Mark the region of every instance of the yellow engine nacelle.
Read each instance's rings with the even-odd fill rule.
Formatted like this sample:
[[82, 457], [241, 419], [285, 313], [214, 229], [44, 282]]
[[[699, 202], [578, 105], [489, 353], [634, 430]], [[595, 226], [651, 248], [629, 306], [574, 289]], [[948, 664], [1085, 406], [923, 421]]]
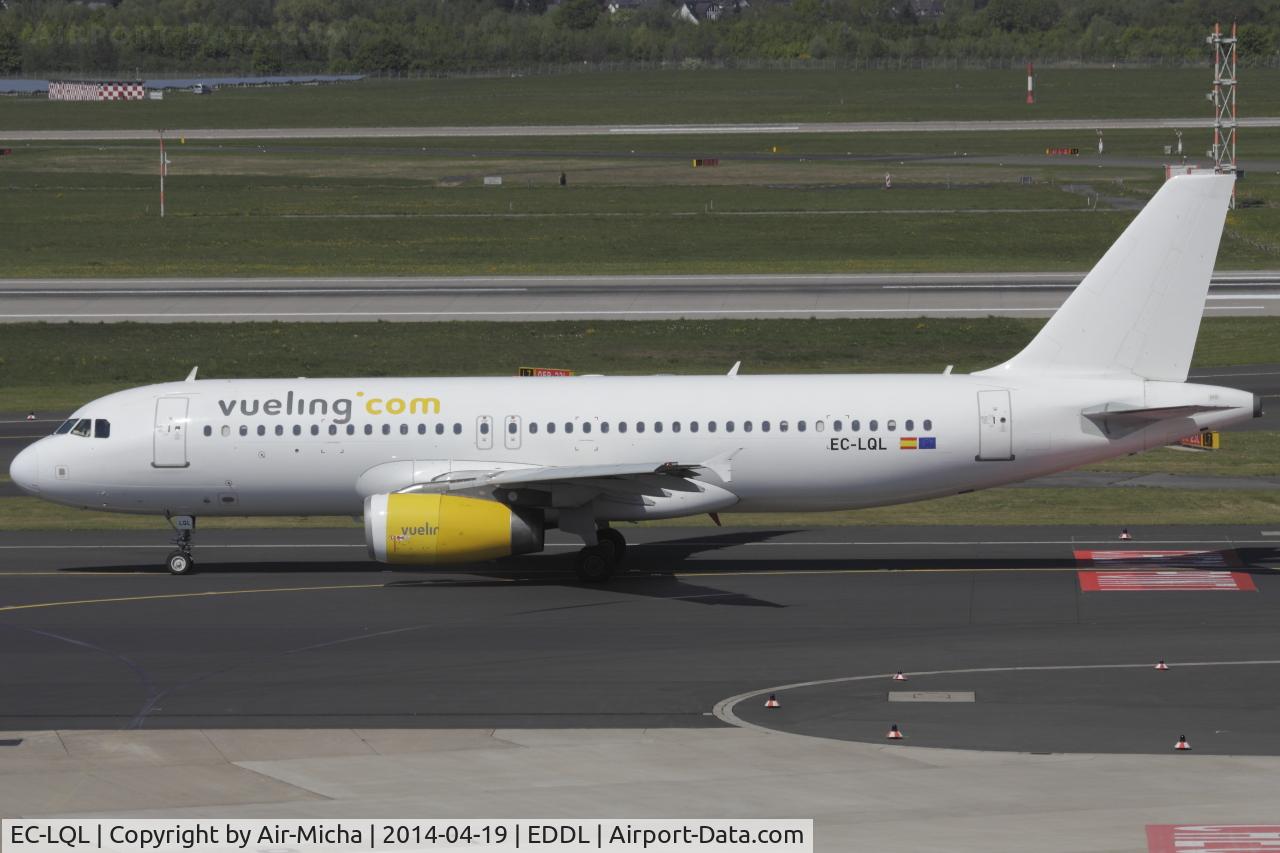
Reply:
[[393, 493], [372, 495], [365, 500], [364, 514], [366, 538], [370, 557], [383, 563], [427, 565], [472, 562], [543, 550], [544, 530], [541, 514], [516, 510], [491, 500], [437, 494]]

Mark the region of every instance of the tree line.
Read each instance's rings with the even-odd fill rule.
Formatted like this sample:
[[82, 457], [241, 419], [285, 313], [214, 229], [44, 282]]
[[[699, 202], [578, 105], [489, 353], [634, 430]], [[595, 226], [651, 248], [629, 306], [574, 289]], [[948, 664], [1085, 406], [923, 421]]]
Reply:
[[955, 60], [963, 63], [1014, 60], [1102, 62], [1204, 62], [1206, 33], [1213, 21], [1239, 21], [1241, 64], [1275, 63], [1280, 56], [1280, 0], [788, 0], [751, 0], [750, 4], [725, 2], [714, 21], [701, 3], [698, 24], [677, 17], [677, 0], [647, 0], [612, 12], [604, 0], [564, 0], [549, 7], [547, 0], [119, 0], [93, 3], [70, 0], [3, 0], [0, 4], [0, 75], [113, 74], [136, 68], [147, 74], [171, 72], [231, 73], [326, 72], [445, 73], [559, 64], [620, 62], [689, 64], [771, 60]]

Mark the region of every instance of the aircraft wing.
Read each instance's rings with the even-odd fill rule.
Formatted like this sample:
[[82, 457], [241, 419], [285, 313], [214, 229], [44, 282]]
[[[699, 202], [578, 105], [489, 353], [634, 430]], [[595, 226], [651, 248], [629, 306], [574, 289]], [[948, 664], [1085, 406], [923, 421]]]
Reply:
[[496, 487], [536, 489], [540, 487], [563, 486], [589, 486], [602, 491], [644, 492], [654, 488], [660, 489], [663, 482], [673, 484], [693, 477], [709, 466], [699, 464], [667, 462], [527, 467], [509, 469], [452, 471], [429, 482], [416, 484], [402, 491], [427, 491], [431, 492], [477, 490], [485, 490]]

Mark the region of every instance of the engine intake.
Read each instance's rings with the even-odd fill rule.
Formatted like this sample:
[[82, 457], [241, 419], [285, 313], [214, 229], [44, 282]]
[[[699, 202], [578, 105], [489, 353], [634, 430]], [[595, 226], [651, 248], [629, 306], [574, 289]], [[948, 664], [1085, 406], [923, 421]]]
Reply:
[[364, 516], [367, 547], [371, 558], [389, 564], [432, 565], [481, 561], [504, 556], [541, 551], [544, 546], [544, 524], [540, 513], [515, 509], [494, 501], [460, 496], [413, 493], [374, 494], [365, 499]]

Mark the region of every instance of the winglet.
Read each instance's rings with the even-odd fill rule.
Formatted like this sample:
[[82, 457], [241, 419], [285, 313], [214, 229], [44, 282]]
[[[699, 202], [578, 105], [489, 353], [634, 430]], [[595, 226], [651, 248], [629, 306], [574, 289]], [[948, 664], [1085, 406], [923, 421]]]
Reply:
[[729, 371], [727, 375], [732, 377], [733, 376], [737, 376], [741, 365], [741, 360], [736, 361]]
[[187, 382], [195, 382], [198, 369], [198, 366], [194, 366], [184, 381]]

